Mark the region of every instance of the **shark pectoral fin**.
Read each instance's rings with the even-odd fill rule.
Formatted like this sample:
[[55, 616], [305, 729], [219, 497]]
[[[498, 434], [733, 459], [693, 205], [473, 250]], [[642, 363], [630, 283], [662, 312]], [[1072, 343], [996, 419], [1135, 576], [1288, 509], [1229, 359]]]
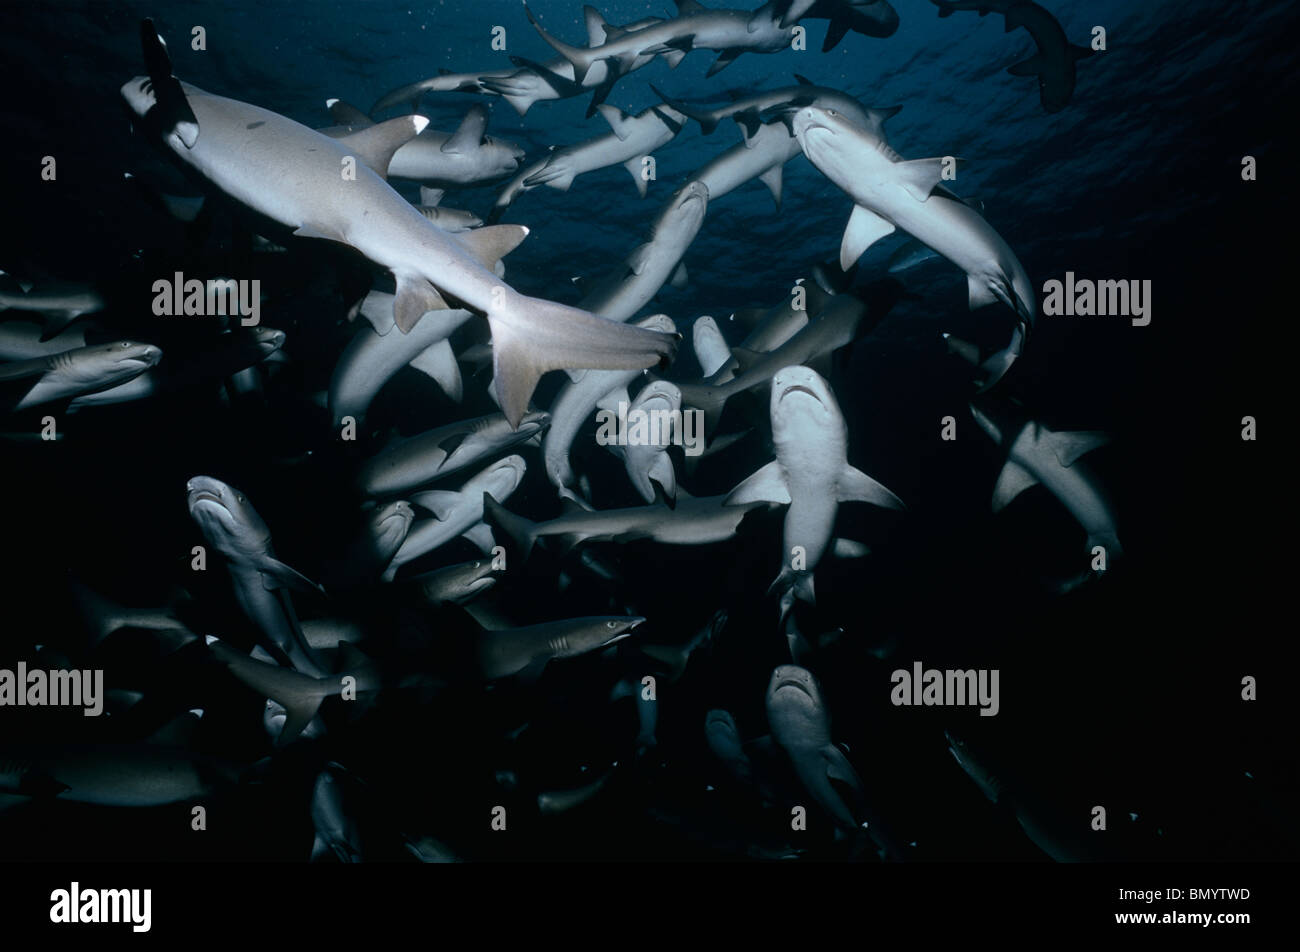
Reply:
[[394, 154], [404, 144], [414, 138], [428, 125], [428, 119], [418, 115], [407, 115], [388, 120], [359, 130], [337, 140], [342, 145], [357, 156], [362, 162], [382, 177], [387, 178], [388, 168]]
[[752, 139], [762, 124], [761, 116], [757, 109], [746, 109], [734, 114], [733, 118], [740, 127], [744, 143], [746, 148], [753, 148]]
[[431, 345], [410, 361], [409, 365], [432, 378], [450, 399], [458, 403], [463, 399], [463, 384], [458, 363], [448, 339], [444, 339]]
[[275, 740], [275, 747], [283, 747], [298, 737], [318, 713], [323, 697], [317, 696], [309, 696], [305, 698], [283, 699], [276, 699], [286, 710], [285, 720], [279, 736]]
[[626, 260], [626, 263], [632, 273], [639, 275], [644, 271], [648, 264], [653, 251], [653, 242], [645, 242], [634, 250]]
[[841, 270], [847, 271], [871, 245], [895, 231], [895, 226], [880, 216], [860, 205], [855, 204], [843, 235], [839, 261]]
[[597, 401], [596, 408], [617, 414], [621, 403], [625, 406], [630, 406], [631, 401], [627, 386], [621, 386], [615, 388], [604, 395]]
[[759, 176], [759, 181], [768, 187], [774, 199], [777, 211], [781, 210], [783, 185], [783, 165], [776, 165]]
[[999, 512], [1023, 491], [1039, 481], [1026, 469], [1013, 461], [1008, 460], [1001, 473], [995, 486], [992, 503], [993, 512]]
[[453, 455], [456, 450], [464, 441], [466, 437], [465, 433], [461, 432], [450, 435], [438, 442], [438, 447], [444, 454], [444, 460]]
[[871, 551], [869, 547], [857, 541], [837, 536], [833, 541], [832, 546], [833, 553], [836, 557], [844, 559], [853, 558], [863, 558], [869, 556]]
[[773, 460], [758, 470], [735, 487], [726, 498], [723, 504], [729, 506], [741, 505], [757, 502], [767, 502], [779, 504], [790, 504], [791, 500], [784, 473], [778, 461]]
[[337, 99], [329, 99], [326, 104], [331, 118], [336, 124], [360, 128], [373, 125], [372, 119], [356, 107], [344, 101]]
[[431, 490], [414, 494], [410, 498], [411, 502], [432, 513], [440, 520], [446, 520], [454, 510], [462, 501], [462, 495], [458, 492], [443, 490]]
[[671, 50], [660, 54], [661, 58], [665, 60], [668, 64], [670, 69], [675, 69], [686, 56], [686, 52], [681, 50]]
[[446, 309], [448, 305], [443, 297], [430, 282], [422, 278], [406, 278], [399, 276], [397, 280], [397, 293], [393, 304], [394, 319], [397, 327], [404, 334], [408, 333], [426, 312], [433, 310]]
[[684, 263], [679, 262], [669, 278], [668, 284], [675, 289], [681, 289], [686, 287], [688, 283], [688, 272]]
[[659, 485], [663, 491], [665, 502], [670, 508], [675, 508], [676, 494], [676, 485], [675, 470], [670, 456], [666, 453], [660, 453], [648, 471], [648, 477]]
[[516, 673], [516, 677], [521, 684], [528, 685], [534, 684], [539, 680], [551, 658], [545, 654], [534, 659], [522, 669]]
[[501, 225], [484, 226], [455, 236], [465, 248], [489, 270], [494, 269], [499, 261], [517, 247], [529, 233], [528, 229], [522, 225], [505, 224]]
[[[922, 202], [926, 201], [934, 189], [943, 179], [946, 159], [942, 158], [926, 158], [898, 162], [892, 167], [899, 177], [899, 184], [913, 197]], [[962, 165], [962, 160], [953, 159], [954, 166]]]
[[636, 156], [623, 163], [623, 167], [627, 170], [632, 177], [640, 198], [645, 198], [648, 188], [648, 181], [643, 172], [646, 167], [642, 156]]
[[1047, 65], [1046, 59], [1040, 52], [1033, 56], [1008, 68], [1007, 73], [1014, 76], [1033, 76], [1043, 72]]
[[630, 117], [617, 107], [609, 104], [596, 105], [596, 109], [607, 122], [616, 136], [620, 141], [626, 141], [631, 131], [627, 126]]
[[482, 105], [474, 105], [466, 114], [456, 131], [441, 147], [440, 152], [452, 154], [467, 153], [476, 149], [482, 144], [486, 128], [488, 116], [487, 108]]
[[902, 501], [892, 492], [880, 483], [861, 471], [846, 464], [838, 479], [838, 502], [862, 501], [886, 508], [899, 509], [906, 509]]
[[296, 237], [329, 240], [346, 244], [346, 238], [338, 231], [330, 227], [309, 222], [305, 222], [292, 232]]
[[850, 17], [843, 15], [838, 15], [831, 18], [827, 30], [822, 49], [823, 53], [828, 52], [836, 46], [842, 40], [849, 30], [851, 23]]
[[861, 793], [863, 786], [861, 780], [841, 748], [833, 744], [829, 744], [821, 749], [821, 755], [824, 765], [826, 775], [829, 780], [841, 783], [851, 788], [856, 795]]
[[419, 192], [421, 205], [429, 207], [437, 207], [446, 193], [444, 189], [432, 188], [425, 186], [420, 186]]
[[295, 590], [316, 595], [324, 595], [324, 589], [291, 567], [274, 558], [268, 557], [257, 565], [265, 587], [268, 591], [280, 587], [285, 587]]
[[1049, 439], [1049, 443], [1062, 466], [1069, 467], [1087, 452], [1107, 444], [1111, 438], [1105, 432], [1054, 432]]
[[477, 547], [485, 554], [490, 555], [497, 544], [491, 530], [484, 522], [479, 522], [461, 535]]
[[745, 51], [743, 48], [734, 48], [722, 51], [717, 58], [710, 66], [706, 74], [706, 78], [714, 75], [726, 68], [729, 65]]

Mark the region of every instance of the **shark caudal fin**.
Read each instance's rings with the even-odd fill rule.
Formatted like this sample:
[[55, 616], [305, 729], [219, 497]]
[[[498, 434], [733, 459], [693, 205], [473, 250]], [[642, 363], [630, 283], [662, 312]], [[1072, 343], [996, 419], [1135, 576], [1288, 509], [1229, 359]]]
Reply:
[[525, 1], [524, 9], [529, 22], [533, 25], [542, 39], [573, 65], [575, 81], [580, 84], [584, 81], [588, 71], [595, 60], [590, 54], [590, 50], [569, 45], [548, 33], [542, 26]]
[[797, 570], [786, 564], [767, 591], [768, 596], [776, 594], [780, 596], [781, 616], [782, 624], [793, 606], [793, 601], [797, 599], [811, 605], [816, 605], [813, 572], [809, 570]]
[[706, 110], [696, 109], [681, 101], [668, 96], [657, 88], [654, 84], [650, 84], [654, 93], [667, 105], [691, 119], [695, 120], [700, 126], [702, 134], [708, 135], [715, 131], [720, 119], [714, 114]]
[[501, 408], [512, 428], [517, 429], [541, 374], [553, 370], [638, 370], [669, 362], [675, 356], [679, 335], [649, 330], [642, 327], [611, 321], [574, 307], [517, 294], [500, 308], [488, 311], [493, 347], [494, 384]]
[[503, 531], [511, 538], [524, 560], [528, 558], [537, 539], [536, 523], [515, 514], [506, 509], [492, 497], [490, 493], [484, 492], [483, 497], [484, 520], [490, 525]]

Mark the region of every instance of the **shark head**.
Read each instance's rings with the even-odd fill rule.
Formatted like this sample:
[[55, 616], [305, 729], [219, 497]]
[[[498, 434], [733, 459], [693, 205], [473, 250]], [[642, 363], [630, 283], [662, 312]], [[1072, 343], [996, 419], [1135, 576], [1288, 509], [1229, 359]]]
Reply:
[[435, 580], [431, 579], [425, 583], [425, 591], [427, 596], [435, 600], [449, 599], [458, 602], [468, 601], [475, 596], [493, 586], [498, 578], [504, 574], [504, 570], [495, 569], [493, 560], [484, 559], [466, 563], [456, 567], [450, 580], [443, 578]]
[[124, 340], [102, 345], [86, 347], [59, 356], [66, 357], [66, 361], [56, 361], [56, 368], [63, 374], [85, 383], [107, 387], [130, 380], [157, 364], [163, 353], [156, 345], [138, 343]]
[[806, 669], [793, 664], [777, 666], [769, 682], [766, 701], [769, 723], [777, 740], [786, 745], [807, 738], [828, 739], [826, 709], [818, 680]]
[[490, 493], [496, 501], [501, 502], [508, 498], [515, 490], [521, 481], [526, 469], [526, 464], [522, 457], [516, 454], [507, 457], [494, 464], [474, 478], [479, 491]]
[[286, 335], [284, 331], [268, 327], [259, 327], [252, 329], [251, 336], [254, 346], [264, 357], [269, 356], [283, 346], [286, 340]]
[[771, 385], [770, 412], [774, 433], [828, 434], [843, 434], [846, 425], [840, 408], [824, 379], [814, 371], [804, 366], [792, 366], [781, 369], [773, 378]]
[[271, 536], [269, 528], [244, 495], [221, 481], [208, 476], [195, 476], [187, 482], [188, 506], [191, 516], [199, 525], [208, 539], [223, 552], [235, 551], [246, 552], [262, 551], [269, 545]]
[[699, 229], [707, 210], [710, 191], [704, 182], [697, 180], [691, 180], [676, 191], [657, 220], [653, 232], [657, 238], [665, 228], [693, 235]]
[[604, 616], [585, 619], [583, 624], [567, 631], [563, 637], [564, 644], [556, 652], [556, 657], [573, 657], [606, 647], [630, 637], [631, 631], [646, 621], [644, 617], [630, 616]]
[[378, 550], [384, 552], [395, 552], [404, 540], [415, 517], [414, 510], [408, 502], [398, 500], [379, 509], [372, 515], [369, 526], [369, 535]]

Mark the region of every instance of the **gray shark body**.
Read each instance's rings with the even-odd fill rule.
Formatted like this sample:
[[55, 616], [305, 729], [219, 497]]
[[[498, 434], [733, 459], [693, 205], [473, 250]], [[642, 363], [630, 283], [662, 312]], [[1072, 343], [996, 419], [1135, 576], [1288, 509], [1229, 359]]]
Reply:
[[809, 603], [814, 601], [813, 572], [831, 542], [839, 502], [860, 501], [888, 508], [903, 509], [903, 504], [889, 489], [847, 463], [847, 426], [834, 396], [822, 378], [807, 367], [798, 366], [781, 369], [772, 379], [770, 410], [776, 458], [736, 487], [728, 497], [728, 504], [763, 502], [788, 504], [783, 535], [783, 566], [772, 590], [791, 593]]
[[[134, 112], [160, 127], [165, 145], [228, 196], [303, 237], [323, 238], [346, 244], [393, 273], [398, 283], [394, 317], [400, 330], [407, 333], [425, 312], [446, 304], [444, 296], [487, 316], [492, 329], [496, 389], [507, 418], [517, 424], [540, 375], [551, 369], [649, 367], [675, 351], [674, 339], [606, 321], [577, 309], [526, 297], [506, 285], [493, 271], [495, 263], [527, 234], [516, 226], [494, 226], [454, 236], [440, 230], [398, 195], [364, 158], [386, 169], [393, 147], [421, 132], [425, 120], [392, 120], [336, 141], [269, 110], [210, 94], [174, 80], [155, 62], [154, 76], [133, 78], [121, 90]], [[161, 43], [151, 49], [146, 26], [146, 53], [156, 61]], [[176, 89], [159, 104], [159, 90]]]

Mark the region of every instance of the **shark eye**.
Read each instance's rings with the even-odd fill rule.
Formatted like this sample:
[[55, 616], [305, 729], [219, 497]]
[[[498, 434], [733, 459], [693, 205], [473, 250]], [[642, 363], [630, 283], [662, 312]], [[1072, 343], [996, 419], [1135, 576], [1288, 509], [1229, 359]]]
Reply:
[[472, 569], [477, 569], [481, 566], [480, 562], [477, 561], [472, 564]]
[[244, 503], [245, 499], [241, 494], [237, 494], [236, 499], [240, 504]]
[[129, 342], [122, 342], [120, 346], [121, 346], [122, 349], [126, 349], [130, 346]]
[[613, 630], [617, 628], [619, 623], [613, 620], [611, 620], [606, 623], [607, 629]]
[[835, 117], [839, 114], [833, 109], [827, 109], [826, 112], [828, 116]]

